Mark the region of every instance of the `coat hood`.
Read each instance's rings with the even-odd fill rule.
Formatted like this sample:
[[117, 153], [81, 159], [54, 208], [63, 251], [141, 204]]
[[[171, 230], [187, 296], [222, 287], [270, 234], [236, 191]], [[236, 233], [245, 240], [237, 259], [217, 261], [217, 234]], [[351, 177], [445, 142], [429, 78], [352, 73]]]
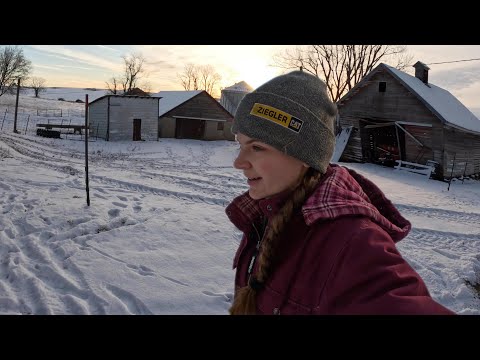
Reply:
[[[314, 192], [306, 201], [302, 208], [302, 213], [306, 224], [310, 225], [323, 220], [331, 220], [346, 216], [365, 216], [381, 226], [392, 238], [396, 242], [406, 237], [411, 229], [411, 223], [402, 216], [392, 203], [374, 183], [353, 170], [334, 164], [330, 164]], [[249, 196], [248, 191], [233, 200], [226, 208], [227, 215], [232, 223], [243, 232], [249, 231], [253, 223], [261, 216], [266, 214], [264, 208], [268, 205], [273, 206], [273, 214], [281, 207], [288, 195], [283, 193], [268, 200], [254, 200]]]
[[330, 164], [326, 174], [322, 179], [314, 192], [307, 200], [302, 208], [302, 211], [306, 224], [309, 225], [321, 220], [334, 219], [345, 216], [366, 216], [379, 225], [397, 242], [406, 237], [411, 229], [411, 223], [403, 217], [393, 204], [375, 184], [363, 176], [351, 169], [334, 164]]

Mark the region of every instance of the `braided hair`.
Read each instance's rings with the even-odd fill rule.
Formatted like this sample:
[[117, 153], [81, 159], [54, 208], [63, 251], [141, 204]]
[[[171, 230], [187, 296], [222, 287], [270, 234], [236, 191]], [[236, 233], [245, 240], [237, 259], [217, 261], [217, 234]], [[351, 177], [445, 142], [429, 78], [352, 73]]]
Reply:
[[255, 277], [250, 277], [247, 285], [236, 290], [233, 303], [229, 310], [231, 315], [247, 315], [256, 313], [256, 296], [257, 292], [268, 279], [272, 272], [281, 234], [290, 220], [295, 211], [299, 209], [315, 188], [322, 174], [313, 168], [309, 168], [302, 180], [294, 190], [292, 194], [277, 214], [273, 216], [267, 229], [261, 244], [259, 252], [257, 273]]

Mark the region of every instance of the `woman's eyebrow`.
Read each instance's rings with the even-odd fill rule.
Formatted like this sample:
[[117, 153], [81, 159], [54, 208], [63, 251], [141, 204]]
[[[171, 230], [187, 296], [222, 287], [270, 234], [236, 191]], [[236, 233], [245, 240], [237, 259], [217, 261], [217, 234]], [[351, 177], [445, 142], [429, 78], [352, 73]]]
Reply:
[[[260, 141], [256, 139], [250, 139], [243, 143], [243, 145], [247, 145], [252, 143], [255, 142]], [[241, 144], [238, 140], [237, 142], [240, 144]]]

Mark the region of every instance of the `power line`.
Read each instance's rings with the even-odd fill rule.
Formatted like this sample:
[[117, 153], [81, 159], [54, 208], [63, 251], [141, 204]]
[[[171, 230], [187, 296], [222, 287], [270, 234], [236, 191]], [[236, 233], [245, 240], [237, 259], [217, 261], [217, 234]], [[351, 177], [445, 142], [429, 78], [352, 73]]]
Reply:
[[428, 65], [445, 64], [447, 63], [464, 62], [471, 61], [480, 60], [480, 58], [475, 58], [473, 59], [469, 59], [459, 60], [443, 62], [433, 63], [425, 64]]

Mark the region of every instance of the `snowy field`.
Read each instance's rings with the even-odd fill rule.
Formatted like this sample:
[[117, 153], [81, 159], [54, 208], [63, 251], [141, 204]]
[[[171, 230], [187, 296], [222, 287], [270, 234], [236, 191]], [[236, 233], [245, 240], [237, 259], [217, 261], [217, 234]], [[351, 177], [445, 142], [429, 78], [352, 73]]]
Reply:
[[[225, 207], [234, 197], [247, 190], [245, 178], [231, 166], [238, 149], [236, 142], [165, 139], [149, 142], [107, 142], [93, 138], [89, 143], [89, 207], [86, 200], [85, 145], [81, 135], [63, 134], [61, 139], [50, 139], [36, 136], [34, 126], [14, 135], [12, 118], [7, 111], [0, 135], [0, 314], [227, 314], [233, 292], [232, 258], [242, 235], [228, 220], [224, 212]], [[441, 303], [459, 314], [480, 314], [480, 180], [453, 181], [451, 185], [424, 177], [370, 164], [341, 164], [350, 167], [374, 181], [413, 224], [412, 232], [397, 245], [402, 254], [424, 279], [433, 297]], [[20, 103], [25, 114], [31, 114], [29, 121], [45, 121], [34, 114], [44, 100], [22, 97]], [[84, 104], [51, 101], [46, 106], [76, 113], [84, 109]], [[0, 127], [8, 99], [1, 96], [0, 104]], [[26, 117], [21, 117], [18, 128], [26, 127]], [[81, 124], [82, 116], [76, 115]]]

